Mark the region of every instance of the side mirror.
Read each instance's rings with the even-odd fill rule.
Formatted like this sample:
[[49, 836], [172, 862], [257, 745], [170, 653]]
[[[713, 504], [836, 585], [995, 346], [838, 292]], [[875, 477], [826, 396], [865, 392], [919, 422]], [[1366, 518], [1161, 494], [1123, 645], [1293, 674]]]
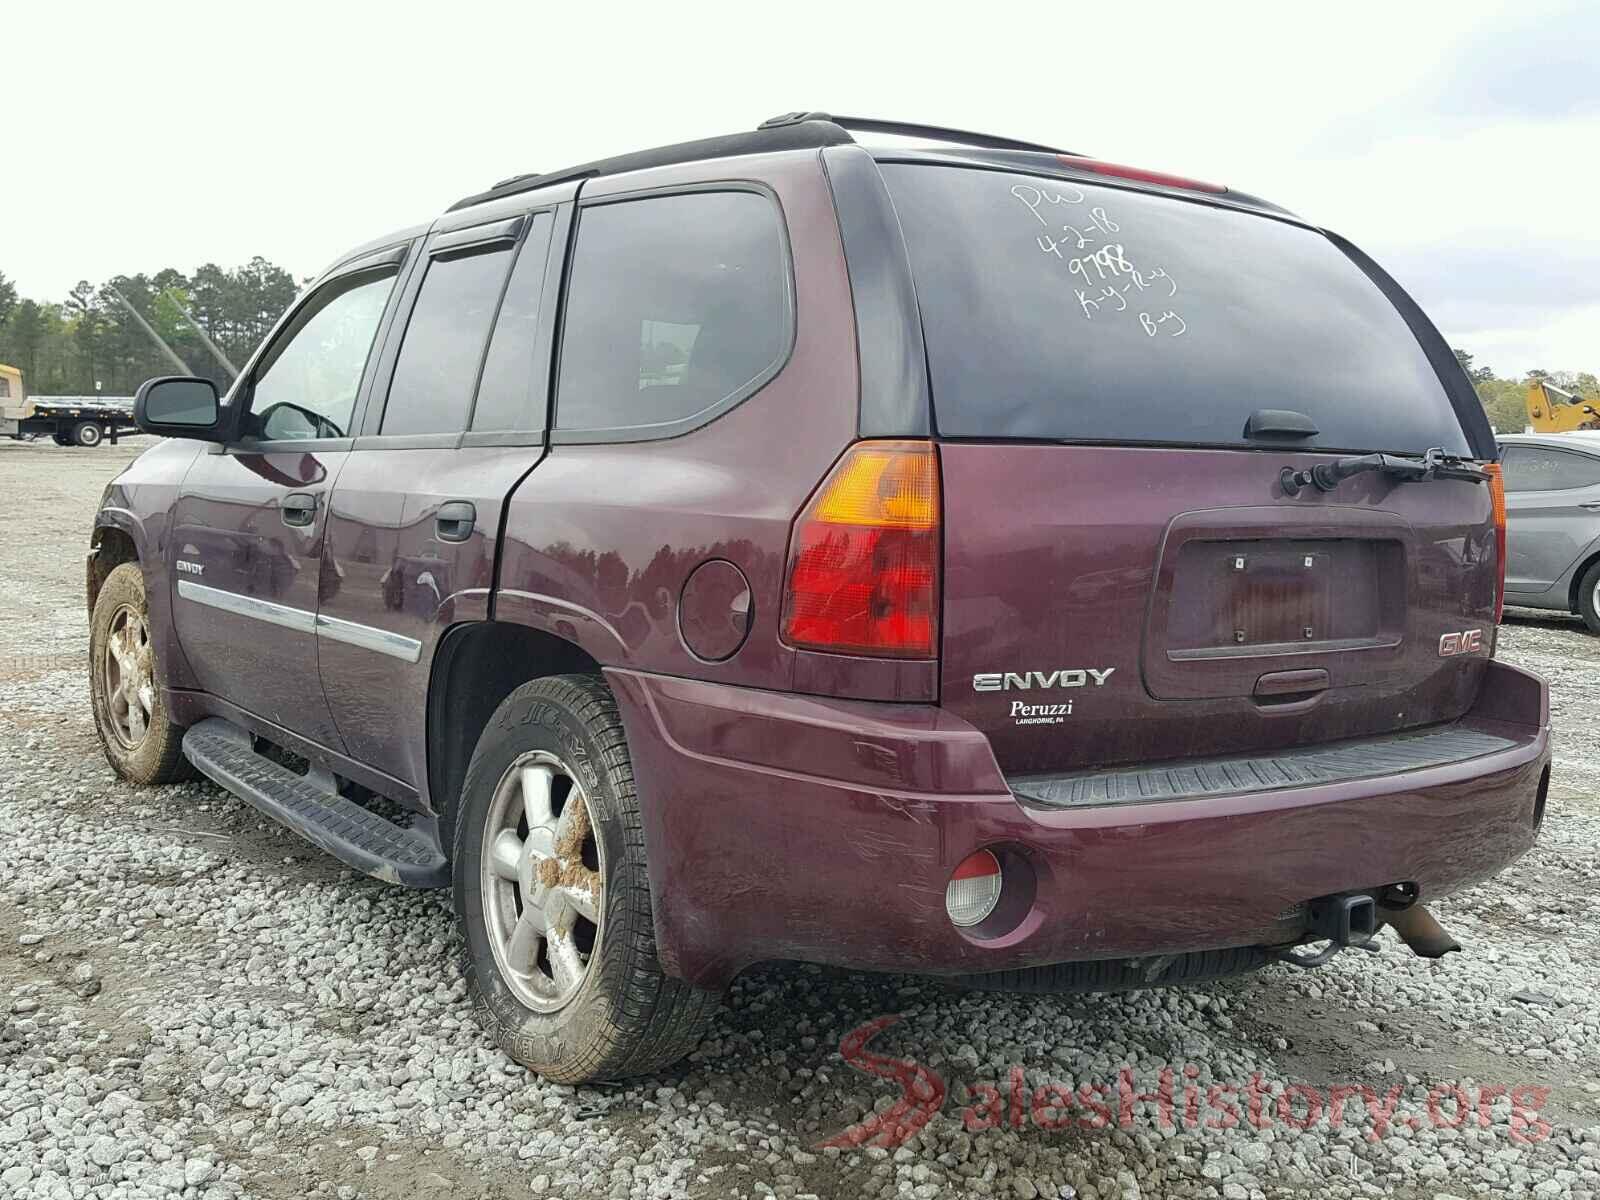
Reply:
[[221, 442], [224, 436], [221, 426], [221, 406], [215, 384], [210, 380], [192, 377], [163, 377], [147, 381], [139, 388], [134, 405], [134, 422], [141, 431], [161, 436]]

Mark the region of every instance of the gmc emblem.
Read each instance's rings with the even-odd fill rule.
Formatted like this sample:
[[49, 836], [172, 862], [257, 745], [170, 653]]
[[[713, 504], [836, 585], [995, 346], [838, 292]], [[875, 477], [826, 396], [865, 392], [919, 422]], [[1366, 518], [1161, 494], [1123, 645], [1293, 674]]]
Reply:
[[1439, 645], [1439, 656], [1452, 656], [1474, 653], [1482, 649], [1483, 639], [1482, 629], [1474, 629], [1465, 631], [1442, 634]]

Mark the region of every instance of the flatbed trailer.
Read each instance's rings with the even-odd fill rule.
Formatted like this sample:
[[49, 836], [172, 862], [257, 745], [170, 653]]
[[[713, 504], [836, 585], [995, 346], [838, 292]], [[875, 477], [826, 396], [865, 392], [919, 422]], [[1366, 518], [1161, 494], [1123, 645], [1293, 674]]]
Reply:
[[0, 398], [0, 435], [17, 440], [30, 440], [48, 435], [57, 445], [93, 447], [108, 439], [115, 443], [120, 435], [134, 432], [133, 397], [75, 396], [49, 396], [23, 399], [20, 405], [9, 406]]

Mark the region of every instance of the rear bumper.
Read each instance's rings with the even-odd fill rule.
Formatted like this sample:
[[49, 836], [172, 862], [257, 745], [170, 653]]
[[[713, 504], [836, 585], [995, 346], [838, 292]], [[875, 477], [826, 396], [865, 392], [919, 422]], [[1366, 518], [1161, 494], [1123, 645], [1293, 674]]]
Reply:
[[[1458, 727], [1495, 735], [1500, 749], [1471, 758], [1378, 777], [1152, 802], [1054, 808], [1018, 802], [998, 768], [986, 738], [958, 718], [931, 706], [836, 701], [608, 670], [627, 729], [643, 812], [659, 951], [667, 971], [703, 986], [721, 986], [753, 961], [788, 958], [862, 969], [969, 974], [1072, 961], [1293, 942], [1304, 930], [1295, 906], [1315, 896], [1414, 881], [1425, 902], [1492, 875], [1532, 846], [1548, 782], [1548, 692], [1541, 679], [1505, 664], [1490, 663], [1478, 703]], [[980, 937], [954, 928], [943, 909], [946, 881], [960, 860], [982, 846], [997, 849], [1006, 867], [1005, 928]]]

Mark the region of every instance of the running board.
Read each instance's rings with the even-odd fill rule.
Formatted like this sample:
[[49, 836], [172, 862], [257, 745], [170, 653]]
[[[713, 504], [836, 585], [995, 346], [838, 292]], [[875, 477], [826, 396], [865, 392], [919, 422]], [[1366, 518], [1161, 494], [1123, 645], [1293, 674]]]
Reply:
[[343, 862], [379, 880], [415, 888], [444, 887], [450, 883], [450, 866], [440, 848], [432, 821], [421, 817], [417, 828], [404, 828], [336, 793], [332, 777], [316, 770], [304, 777], [255, 752], [252, 736], [240, 726], [219, 718], [208, 718], [187, 729], [181, 747], [186, 758], [208, 778]]

